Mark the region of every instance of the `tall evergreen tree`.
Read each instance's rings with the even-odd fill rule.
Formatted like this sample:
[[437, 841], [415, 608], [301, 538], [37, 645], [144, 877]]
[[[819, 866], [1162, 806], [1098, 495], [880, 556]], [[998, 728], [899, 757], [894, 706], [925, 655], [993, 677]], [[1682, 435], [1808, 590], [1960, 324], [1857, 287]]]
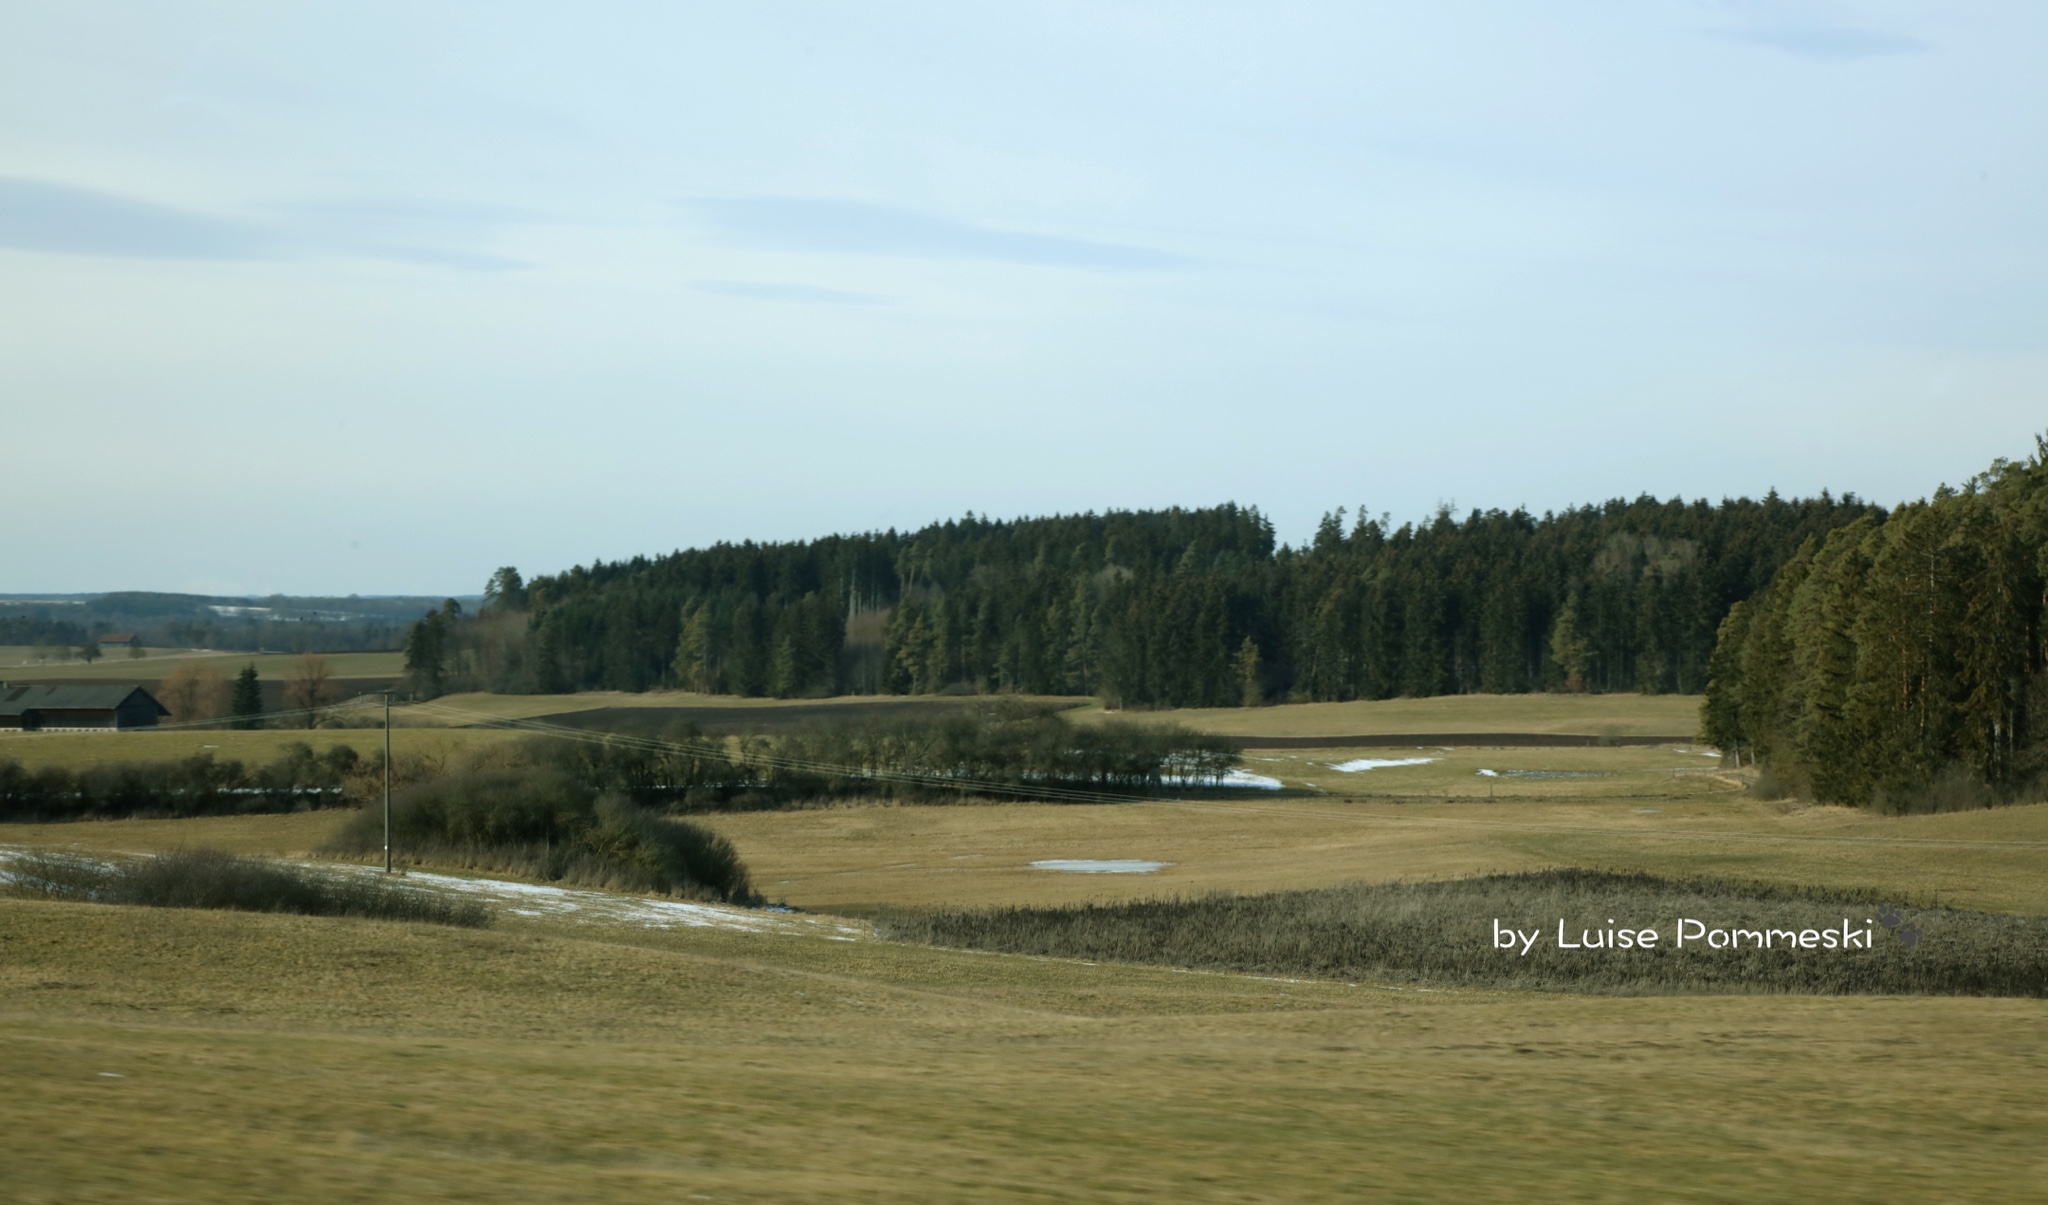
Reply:
[[230, 714], [232, 718], [232, 727], [245, 730], [255, 729], [261, 726], [264, 707], [258, 672], [253, 664], [248, 664], [241, 670], [234, 681], [230, 703]]

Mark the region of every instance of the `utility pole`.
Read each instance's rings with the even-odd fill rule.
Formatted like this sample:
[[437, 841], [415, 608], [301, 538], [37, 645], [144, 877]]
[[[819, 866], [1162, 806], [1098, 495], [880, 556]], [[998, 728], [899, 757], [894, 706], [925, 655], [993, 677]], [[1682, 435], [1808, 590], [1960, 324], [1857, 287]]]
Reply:
[[390, 701], [390, 691], [386, 689], [383, 693], [384, 713], [384, 789], [383, 814], [384, 824], [384, 872], [389, 875], [393, 871], [391, 837], [391, 804], [392, 768]]

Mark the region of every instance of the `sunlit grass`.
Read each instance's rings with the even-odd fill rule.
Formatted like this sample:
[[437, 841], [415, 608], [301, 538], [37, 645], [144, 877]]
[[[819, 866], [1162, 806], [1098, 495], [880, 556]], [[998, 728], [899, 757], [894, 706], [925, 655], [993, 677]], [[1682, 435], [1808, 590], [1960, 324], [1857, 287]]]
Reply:
[[634, 931], [512, 918], [490, 932], [306, 918], [0, 901], [0, 1156], [12, 1200], [417, 1201], [835, 1200], [1636, 1200], [1689, 1192], [1711, 1200], [2021, 1200], [2040, 1195], [2048, 1034], [2038, 1001], [1749, 997], [1639, 999], [1393, 990], [704, 930]]

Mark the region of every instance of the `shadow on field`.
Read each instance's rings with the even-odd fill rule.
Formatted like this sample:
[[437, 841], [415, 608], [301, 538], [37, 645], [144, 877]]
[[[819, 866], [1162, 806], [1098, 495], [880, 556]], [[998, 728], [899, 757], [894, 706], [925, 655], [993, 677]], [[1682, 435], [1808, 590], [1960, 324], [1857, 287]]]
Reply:
[[[1364, 885], [1305, 891], [1055, 907], [881, 913], [876, 932], [886, 939], [1002, 952], [1267, 974], [1472, 987], [1619, 994], [1747, 993], [1906, 994], [2048, 997], [2048, 920], [1938, 908], [1900, 910], [1871, 895], [1566, 869], [1427, 883]], [[1620, 942], [1620, 930], [1657, 933], [1647, 949], [1639, 936]]]
[[924, 719], [970, 715], [988, 708], [989, 700], [978, 697], [922, 697], [845, 704], [794, 704], [766, 707], [669, 707], [649, 706], [607, 707], [539, 716], [534, 722], [581, 730], [653, 738], [670, 736], [678, 724], [690, 724], [703, 734], [715, 736], [778, 735], [799, 731], [909, 719]]

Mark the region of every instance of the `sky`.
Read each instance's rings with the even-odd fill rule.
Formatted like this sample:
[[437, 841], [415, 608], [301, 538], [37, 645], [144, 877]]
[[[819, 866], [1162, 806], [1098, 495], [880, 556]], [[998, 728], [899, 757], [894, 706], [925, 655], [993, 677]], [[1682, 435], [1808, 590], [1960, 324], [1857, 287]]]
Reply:
[[533, 573], [711, 543], [917, 526], [968, 512], [999, 517], [1236, 502], [1260, 508], [1296, 544], [1337, 506], [1414, 521], [1445, 507], [1549, 510], [1617, 497], [1845, 493], [1896, 504], [2033, 450], [2048, 418], [2048, 13], [2040, 3], [1469, 2], [667, 4], [10, 2], [0, 45], [0, 467], [11, 505], [0, 531], [0, 591], [474, 593], [497, 565]]

